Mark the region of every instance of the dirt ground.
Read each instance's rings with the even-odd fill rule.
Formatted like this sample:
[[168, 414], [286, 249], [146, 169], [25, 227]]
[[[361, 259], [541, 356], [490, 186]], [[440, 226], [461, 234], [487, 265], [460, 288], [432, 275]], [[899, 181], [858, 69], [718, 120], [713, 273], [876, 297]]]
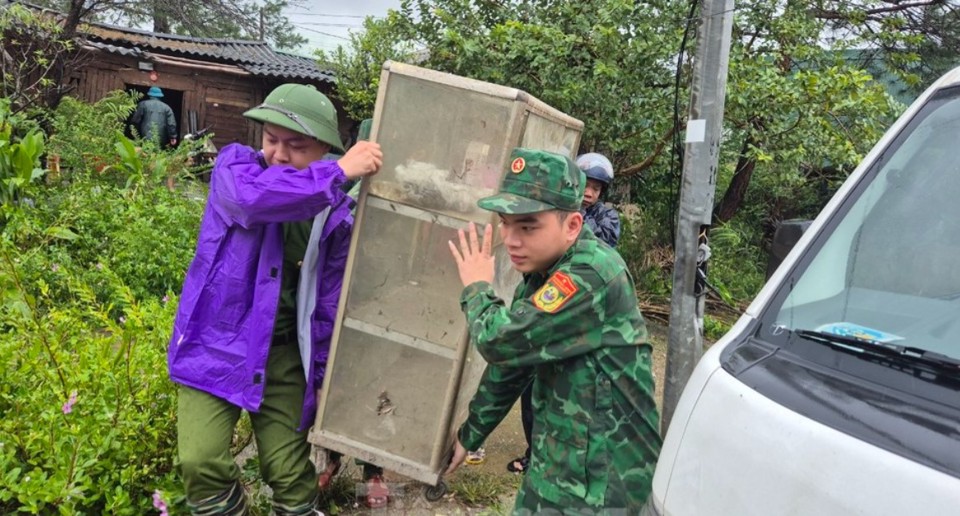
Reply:
[[[507, 514], [512, 507], [516, 492], [515, 486], [519, 484], [519, 477], [505, 470], [508, 462], [523, 454], [526, 446], [523, 434], [518, 403], [485, 443], [485, 462], [479, 465], [465, 465], [451, 477], [445, 479], [452, 492], [438, 502], [427, 502], [422, 495], [422, 486], [387, 472], [386, 479], [398, 492], [387, 508], [375, 510], [366, 509], [356, 503], [342, 508], [342, 514], [415, 515], [433, 516], [440, 515]], [[648, 322], [653, 348], [654, 369], [657, 390], [656, 399], [658, 406], [662, 406], [667, 340], [667, 326]], [[474, 508], [459, 498], [457, 492], [482, 490], [487, 486], [493, 486], [502, 493], [497, 502]], [[347, 475], [359, 476], [359, 468], [351, 464]], [[363, 489], [358, 484], [355, 489]]]

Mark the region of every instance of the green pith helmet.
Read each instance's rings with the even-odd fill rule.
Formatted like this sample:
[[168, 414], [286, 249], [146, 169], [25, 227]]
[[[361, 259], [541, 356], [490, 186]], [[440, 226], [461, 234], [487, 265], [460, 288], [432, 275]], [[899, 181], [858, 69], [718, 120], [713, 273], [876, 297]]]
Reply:
[[566, 156], [539, 150], [515, 148], [511, 155], [509, 169], [502, 181], [498, 194], [478, 200], [478, 205], [486, 210], [507, 214], [528, 214], [557, 209], [572, 212], [579, 211], [583, 198], [586, 182], [586, 177], [573, 161]]
[[372, 129], [372, 118], [368, 118], [361, 121], [358, 131], [358, 141], [369, 141]]
[[243, 116], [262, 123], [270, 123], [310, 137], [330, 145], [334, 149], [344, 153], [344, 148], [338, 130], [338, 119], [336, 109], [327, 97], [311, 85], [288, 83], [277, 87], [268, 95], [262, 104], [245, 112]]

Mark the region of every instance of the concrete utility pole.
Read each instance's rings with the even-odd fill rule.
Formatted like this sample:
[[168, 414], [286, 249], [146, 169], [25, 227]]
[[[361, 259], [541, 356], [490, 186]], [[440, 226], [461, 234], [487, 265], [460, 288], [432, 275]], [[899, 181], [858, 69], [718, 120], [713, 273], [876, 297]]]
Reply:
[[662, 425], [662, 434], [666, 434], [682, 391], [702, 354], [703, 336], [703, 303], [694, 292], [697, 275], [697, 259], [701, 232], [711, 224], [724, 109], [725, 89], [727, 80], [734, 0], [701, 0], [701, 19], [694, 62], [689, 119], [687, 124], [685, 152], [675, 248], [675, 254]]

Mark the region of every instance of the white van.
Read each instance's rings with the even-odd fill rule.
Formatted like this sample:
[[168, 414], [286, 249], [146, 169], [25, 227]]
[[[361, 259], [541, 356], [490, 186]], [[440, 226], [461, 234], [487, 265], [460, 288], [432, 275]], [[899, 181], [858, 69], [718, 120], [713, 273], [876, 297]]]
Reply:
[[942, 77], [908, 109], [845, 182], [733, 328], [703, 356], [685, 388], [664, 441], [645, 514], [669, 516], [706, 515], [960, 515], [960, 67]]

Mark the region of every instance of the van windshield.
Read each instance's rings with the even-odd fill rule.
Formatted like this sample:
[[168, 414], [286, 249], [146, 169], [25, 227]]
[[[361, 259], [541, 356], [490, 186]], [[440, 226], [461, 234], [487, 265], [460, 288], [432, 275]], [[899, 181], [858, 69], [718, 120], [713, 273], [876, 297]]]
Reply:
[[874, 165], [839, 212], [843, 217], [812, 244], [813, 257], [803, 257], [778, 294], [766, 317], [777, 314], [774, 323], [766, 326], [773, 334], [802, 329], [896, 344], [960, 359], [960, 89], [954, 87], [932, 98]]

